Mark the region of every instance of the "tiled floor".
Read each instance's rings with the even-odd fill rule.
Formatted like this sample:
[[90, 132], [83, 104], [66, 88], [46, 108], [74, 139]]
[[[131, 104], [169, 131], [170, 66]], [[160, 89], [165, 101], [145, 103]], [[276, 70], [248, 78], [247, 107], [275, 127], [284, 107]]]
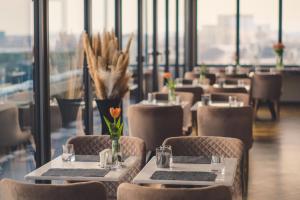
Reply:
[[[300, 106], [282, 106], [281, 118], [279, 122], [272, 122], [264, 120], [255, 123], [254, 128], [255, 136], [256, 140], [250, 154], [249, 194], [248, 195], [248, 200], [300, 200]], [[31, 148], [28, 148], [27, 151], [11, 156], [5, 161], [0, 162], [0, 178], [7, 177], [22, 180], [24, 175], [34, 168], [34, 162]], [[57, 150], [53, 153], [58, 154], [62, 143], [70, 136], [66, 135], [58, 135], [60, 134], [52, 136], [53, 147]], [[268, 113], [264, 110], [258, 114], [264, 118], [268, 118]]]

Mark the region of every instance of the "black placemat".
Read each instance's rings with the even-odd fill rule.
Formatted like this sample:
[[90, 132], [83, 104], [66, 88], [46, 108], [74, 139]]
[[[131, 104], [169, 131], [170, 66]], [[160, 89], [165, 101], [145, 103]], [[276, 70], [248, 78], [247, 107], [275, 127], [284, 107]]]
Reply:
[[49, 170], [42, 174], [42, 176], [59, 176], [76, 177], [103, 177], [111, 170], [107, 169], [72, 169], [54, 168], [49, 169]]
[[190, 172], [182, 171], [155, 171], [150, 178], [154, 180], [173, 180], [192, 181], [215, 181], [215, 180], [217, 176], [215, 173], [210, 172], [206, 172], [188, 171]]
[[100, 160], [100, 159], [99, 155], [75, 155], [75, 161], [80, 162], [99, 162]]
[[173, 163], [180, 163], [197, 164], [210, 164], [211, 162], [211, 157], [199, 156], [173, 156]]

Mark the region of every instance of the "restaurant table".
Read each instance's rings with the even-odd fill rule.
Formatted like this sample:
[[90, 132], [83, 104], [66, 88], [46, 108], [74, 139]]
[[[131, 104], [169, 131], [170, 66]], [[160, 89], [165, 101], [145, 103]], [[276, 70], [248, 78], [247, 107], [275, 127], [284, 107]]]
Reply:
[[[210, 102], [209, 105], [206, 106], [221, 107], [242, 107], [244, 106], [243, 102], [240, 102], [239, 100], [238, 105], [234, 106], [230, 106], [229, 102]], [[198, 110], [196, 109], [201, 106], [203, 106], [201, 101], [199, 101], [195, 103], [191, 108], [192, 113], [193, 112]]]
[[[58, 155], [58, 157], [26, 175], [24, 180], [50, 180], [73, 181], [101, 181], [103, 182], [110, 181], [116, 182], [121, 180], [125, 176], [126, 176], [131, 167], [135, 167], [138, 158], [133, 156], [127, 158], [123, 163], [124, 167], [117, 169], [111, 169], [106, 175], [101, 177], [97, 176], [75, 176], [53, 175], [43, 175], [51, 169], [64, 169], [68, 170], [69, 169], [74, 170], [78, 169], [83, 171], [85, 170], [87, 171], [95, 169], [96, 170], [101, 170], [99, 163], [93, 158], [90, 162], [86, 159], [82, 159], [81, 161], [67, 162], [62, 161], [62, 157]], [[87, 157], [91, 155], [86, 155]], [[80, 156], [83, 157], [83, 155]]]
[[[223, 84], [223, 88], [245, 88], [249, 93], [250, 89], [250, 85], [243, 85], [243, 86], [235, 84]], [[213, 87], [216, 88], [220, 88], [220, 85], [218, 84], [214, 84]]]
[[[219, 172], [213, 173], [217, 175], [214, 181], [208, 181], [186, 180], [165, 180], [161, 179], [159, 180], [151, 178], [155, 172], [159, 172], [163, 171], [170, 172], [178, 172], [182, 173], [191, 172], [191, 173], [196, 172], [211, 172], [212, 166], [211, 164], [203, 164], [181, 163], [173, 163], [171, 168], [158, 168], [156, 165], [156, 157], [154, 156], [133, 180], [133, 184], [157, 184], [170, 185], [201, 186], [222, 185], [229, 186], [233, 186], [234, 179], [236, 174], [237, 166], [237, 158], [224, 158], [224, 162], [223, 164], [225, 167], [225, 173], [223, 174]], [[214, 164], [220, 167], [221, 169], [221, 164]], [[216, 169], [215, 167], [214, 165], [214, 169]]]
[[181, 106], [183, 110], [183, 125], [184, 129], [187, 129], [192, 126], [191, 115], [191, 106], [192, 106], [189, 102], [183, 101], [180, 102], [180, 104], [178, 104], [166, 101], [161, 101], [149, 102], [146, 100], [144, 100], [139, 103], [145, 105], [163, 106], [175, 106], [173, 105]]

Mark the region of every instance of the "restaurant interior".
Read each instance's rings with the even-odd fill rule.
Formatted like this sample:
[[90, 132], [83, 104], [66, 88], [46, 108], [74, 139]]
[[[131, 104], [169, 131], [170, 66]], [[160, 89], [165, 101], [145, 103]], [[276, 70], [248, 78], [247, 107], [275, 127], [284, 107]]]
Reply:
[[300, 149], [300, 14], [297, 9], [300, 5], [299, 0], [32, 0], [10, 0], [0, 2], [0, 200], [253, 200], [300, 200], [300, 161], [298, 153]]

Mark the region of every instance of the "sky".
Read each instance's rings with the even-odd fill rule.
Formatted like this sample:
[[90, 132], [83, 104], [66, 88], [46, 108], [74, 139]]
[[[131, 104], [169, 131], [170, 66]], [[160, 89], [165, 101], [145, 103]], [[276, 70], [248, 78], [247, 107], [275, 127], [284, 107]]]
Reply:
[[[33, 25], [33, 17], [32, 0], [0, 0], [0, 31], [5, 31], [7, 35], [27, 35], [32, 33]], [[50, 34], [62, 31], [73, 33], [81, 33], [83, 26], [83, 0], [50, 0], [49, 11]], [[241, 14], [253, 14], [256, 24], [269, 24], [271, 28], [277, 30], [278, 22], [278, 0], [240, 0], [241, 10]], [[198, 0], [198, 22], [199, 26], [204, 25], [215, 25], [217, 21], [217, 16], [221, 14], [235, 14], [235, 4], [236, 0]], [[93, 0], [93, 10], [94, 30], [101, 30], [104, 26], [104, 14], [107, 13], [107, 25], [109, 30], [114, 22], [114, 5], [112, 0]], [[284, 0], [283, 11], [284, 15], [283, 22], [284, 30], [290, 32], [295, 31], [300, 32], [300, 27], [299, 23], [300, 15], [298, 11], [300, 7], [300, 0]], [[137, 13], [137, 0], [123, 0], [123, 32], [127, 33], [133, 32], [136, 28], [137, 21], [136, 17]], [[158, 31], [164, 33], [164, 8], [164, 0], [158, 0]], [[170, 4], [170, 31], [175, 31], [175, 0], [169, 0]], [[148, 0], [148, 28], [151, 33], [152, 29], [151, 22], [152, 16], [151, 7], [152, 1]], [[183, 22], [183, 0], [181, 0], [180, 14], [181, 25]], [[107, 2], [107, 9], [105, 9], [105, 1]]]

